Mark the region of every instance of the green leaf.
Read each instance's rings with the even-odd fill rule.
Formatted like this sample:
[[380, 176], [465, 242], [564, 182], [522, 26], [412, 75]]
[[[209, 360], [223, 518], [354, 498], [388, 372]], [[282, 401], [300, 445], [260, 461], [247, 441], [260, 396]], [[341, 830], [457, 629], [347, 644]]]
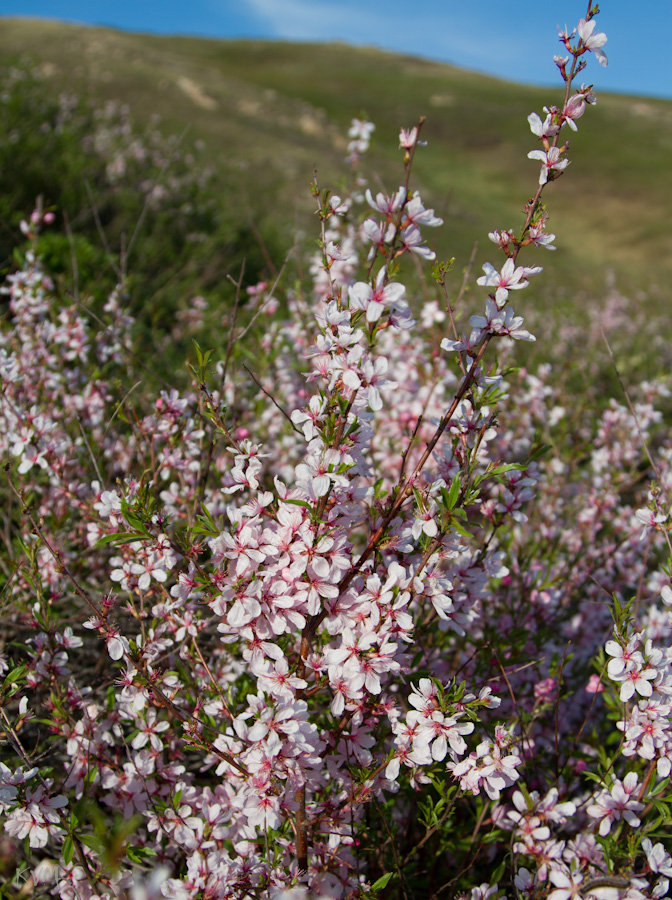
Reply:
[[586, 770], [582, 773], [583, 777], [600, 785], [603, 785], [603, 779], [599, 775], [590, 772]]
[[295, 499], [286, 498], [281, 501], [282, 503], [286, 503], [304, 507], [309, 510], [313, 512], [313, 506], [306, 501]]
[[459, 534], [464, 537], [471, 538], [472, 536], [471, 532], [464, 528], [460, 523], [453, 519], [451, 523], [453, 529]]
[[72, 861], [74, 854], [74, 843], [71, 837], [67, 836], [63, 843], [62, 856], [65, 865], [68, 866]]
[[619, 621], [622, 615], [622, 611], [620, 603], [616, 594], [613, 595], [614, 609], [614, 616], [615, 622]]
[[490, 876], [490, 885], [498, 884], [502, 878], [505, 872], [506, 866], [506, 861], [502, 860], [500, 864]]
[[660, 816], [662, 821], [666, 823], [670, 821], [671, 817], [669, 809], [665, 803], [654, 800], [653, 803], [654, 808], [655, 808]]
[[390, 872], [382, 876], [371, 886], [371, 890], [376, 893], [380, 891], [386, 887], [394, 874]]
[[129, 510], [124, 510], [122, 506], [122, 512], [126, 520], [130, 526], [136, 529], [138, 533], [148, 537], [151, 536], [147, 530], [142, 518]]
[[105, 849], [105, 845], [99, 836], [95, 835], [85, 835], [80, 838], [81, 843], [88, 847], [98, 854], [102, 854]]
[[198, 342], [194, 338], [193, 342], [196, 352], [197, 359], [198, 365], [202, 370], [206, 368], [213, 351], [209, 350], [204, 354]]
[[532, 810], [534, 806], [534, 801], [530, 795], [528, 790], [526, 786], [522, 780], [517, 787], [522, 793], [526, 803], [528, 811]]
[[131, 862], [142, 863], [145, 859], [156, 856], [158, 854], [152, 849], [147, 847], [129, 846], [126, 851], [126, 855]]
[[4, 681], [4, 685], [8, 686], [19, 680], [24, 674], [27, 670], [27, 666], [22, 665], [12, 670], [5, 678]]
[[356, 418], [348, 427], [344, 433], [343, 438], [346, 439], [359, 430], [360, 426], [359, 420]]
[[533, 450], [528, 459], [528, 464], [536, 460], [542, 456], [547, 454], [551, 450], [553, 449], [551, 445], [547, 444], [539, 444], [533, 448]]
[[460, 482], [460, 476], [456, 475], [452, 481], [448, 494], [447, 503], [447, 508], [453, 510], [458, 499], [461, 485]]
[[201, 513], [196, 518], [196, 523], [193, 529], [195, 533], [214, 535], [219, 534], [220, 530], [217, 526], [210, 512], [207, 507], [203, 507]]
[[125, 532], [127, 533], [117, 533], [104, 536], [97, 541], [95, 545], [97, 547], [109, 544], [121, 545], [138, 541], [147, 540], [152, 538], [151, 534], [145, 533]]
[[486, 474], [489, 476], [496, 476], [511, 471], [523, 471], [526, 467], [521, 464], [513, 463], [511, 464], [504, 464], [488, 469]]

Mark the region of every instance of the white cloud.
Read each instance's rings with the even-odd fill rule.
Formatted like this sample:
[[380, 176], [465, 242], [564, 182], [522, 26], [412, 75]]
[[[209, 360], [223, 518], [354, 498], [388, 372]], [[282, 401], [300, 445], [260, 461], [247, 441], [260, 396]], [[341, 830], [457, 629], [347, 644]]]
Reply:
[[[256, 32], [270, 38], [301, 41], [343, 41], [358, 45], [368, 45], [446, 62], [519, 80], [537, 80], [545, 75], [552, 80], [555, 73], [550, 58], [556, 50], [555, 22], [549, 24], [547, 11], [541, 8], [530, 14], [528, 0], [511, 0], [505, 5], [499, 0], [481, 0], [465, 3], [461, 0], [416, 0], [410, 10], [408, 0], [241, 0], [234, 0], [245, 17], [256, 22]], [[231, 0], [210, 0], [214, 4], [227, 6]]]
[[345, 39], [358, 42], [374, 42], [380, 28], [382, 16], [378, 10], [365, 8], [359, 3], [344, 2], [340, 0], [329, 2], [322, 0], [246, 0], [246, 6], [260, 20], [264, 23], [274, 37], [299, 40], [326, 40]]
[[244, 0], [244, 10], [254, 16], [269, 36], [289, 40], [342, 40], [357, 44], [372, 45], [485, 69], [507, 67], [529, 54], [529, 34], [524, 34], [522, 28], [502, 35], [497, 19], [483, 10], [479, 13], [473, 6], [466, 12], [460, 4], [447, 0], [418, 2], [410, 14], [408, 2], [369, 0]]

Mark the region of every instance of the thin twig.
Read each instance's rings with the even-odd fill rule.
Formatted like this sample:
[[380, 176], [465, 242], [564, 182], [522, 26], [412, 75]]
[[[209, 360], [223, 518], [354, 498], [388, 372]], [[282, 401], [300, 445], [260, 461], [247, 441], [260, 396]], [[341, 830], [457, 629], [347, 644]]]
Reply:
[[253, 380], [257, 386], [271, 401], [291, 425], [294, 431], [302, 435], [302, 431], [295, 425], [290, 416], [275, 399], [270, 392], [264, 388], [249, 368], [245, 364], [243, 367]]
[[78, 415], [76, 419], [80, 432], [94, 467], [98, 480], [101, 486], [105, 483], [100, 471], [97, 461], [94, 455], [89, 441], [86, 435], [82, 422], [81, 417]]

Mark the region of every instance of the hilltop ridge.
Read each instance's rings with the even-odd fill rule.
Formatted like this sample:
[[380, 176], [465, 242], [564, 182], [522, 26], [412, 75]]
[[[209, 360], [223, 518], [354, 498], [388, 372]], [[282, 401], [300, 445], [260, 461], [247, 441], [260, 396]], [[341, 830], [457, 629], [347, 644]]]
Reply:
[[[536, 142], [526, 123], [527, 114], [561, 98], [561, 89], [524, 87], [441, 64], [374, 49], [335, 44], [320, 45], [157, 36], [41, 20], [4, 18], [0, 32], [0, 54], [4, 65], [30, 65], [42, 76], [46, 90], [91, 94], [100, 100], [118, 99], [127, 104], [136, 124], [160, 115], [163, 130], [180, 134], [188, 127], [189, 141], [203, 141], [203, 159], [232, 173], [241, 193], [236, 198], [253, 217], [264, 208], [265, 196], [274, 198], [279, 229], [291, 231], [310, 223], [311, 201], [307, 187], [316, 166], [321, 185], [334, 187], [347, 169], [343, 161], [346, 128], [352, 116], [366, 113], [376, 124], [376, 138], [366, 165], [388, 190], [397, 186], [400, 171], [396, 140], [399, 127], [412, 125], [421, 114], [427, 117], [423, 135], [430, 143], [418, 156], [416, 171], [426, 201], [446, 220], [436, 250], [465, 266], [475, 241], [479, 241], [478, 265], [489, 255], [488, 230], [517, 226], [516, 211], [534, 188], [536, 167], [525, 158]], [[672, 101], [601, 94], [598, 66], [586, 73], [595, 78], [598, 105], [571, 136], [571, 178], [560, 179], [547, 196], [553, 231], [557, 233], [558, 252], [529, 260], [580, 278], [598, 291], [610, 270], [625, 291], [638, 287], [655, 292], [672, 277], [672, 243], [668, 226], [672, 213], [669, 155], [672, 145]]]

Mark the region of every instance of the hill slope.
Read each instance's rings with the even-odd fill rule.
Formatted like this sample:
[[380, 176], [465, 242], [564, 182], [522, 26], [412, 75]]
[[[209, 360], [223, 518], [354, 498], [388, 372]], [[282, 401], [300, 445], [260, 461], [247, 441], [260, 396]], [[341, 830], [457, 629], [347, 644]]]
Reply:
[[[36, 66], [46, 75], [45, 88], [126, 101], [137, 124], [158, 113], [165, 129], [179, 133], [189, 126], [189, 140], [204, 140], [206, 158], [234, 176], [238, 196], [221, 199], [241, 206], [241, 214], [254, 217], [273, 200], [275, 219], [291, 245], [296, 225], [308, 226], [311, 203], [307, 187], [317, 165], [321, 185], [333, 187], [344, 172], [344, 135], [352, 115], [366, 113], [378, 126], [368, 164], [388, 190], [397, 186], [401, 169], [396, 144], [399, 126], [413, 124], [421, 114], [427, 116], [424, 134], [430, 145], [419, 155], [416, 171], [426, 202], [447, 220], [436, 245], [439, 252], [465, 265], [474, 242], [479, 241], [478, 264], [492, 255], [486, 234], [490, 229], [517, 226], [523, 200], [534, 190], [536, 167], [525, 155], [536, 146], [525, 119], [531, 111], [561, 99], [561, 91], [520, 86], [443, 65], [379, 51], [342, 46], [210, 40], [142, 35], [35, 20], [1, 20], [0, 54], [4, 63], [18, 61]], [[560, 283], [599, 292], [610, 269], [625, 292], [641, 288], [659, 296], [672, 276], [672, 196], [669, 158], [672, 147], [672, 102], [599, 94], [599, 68], [592, 60], [588, 75], [595, 78], [599, 104], [579, 122], [579, 133], [572, 137], [570, 177], [560, 179], [547, 196], [558, 253], [529, 255], [527, 260], [561, 272]], [[552, 279], [546, 278], [545, 290], [553, 295]]]

